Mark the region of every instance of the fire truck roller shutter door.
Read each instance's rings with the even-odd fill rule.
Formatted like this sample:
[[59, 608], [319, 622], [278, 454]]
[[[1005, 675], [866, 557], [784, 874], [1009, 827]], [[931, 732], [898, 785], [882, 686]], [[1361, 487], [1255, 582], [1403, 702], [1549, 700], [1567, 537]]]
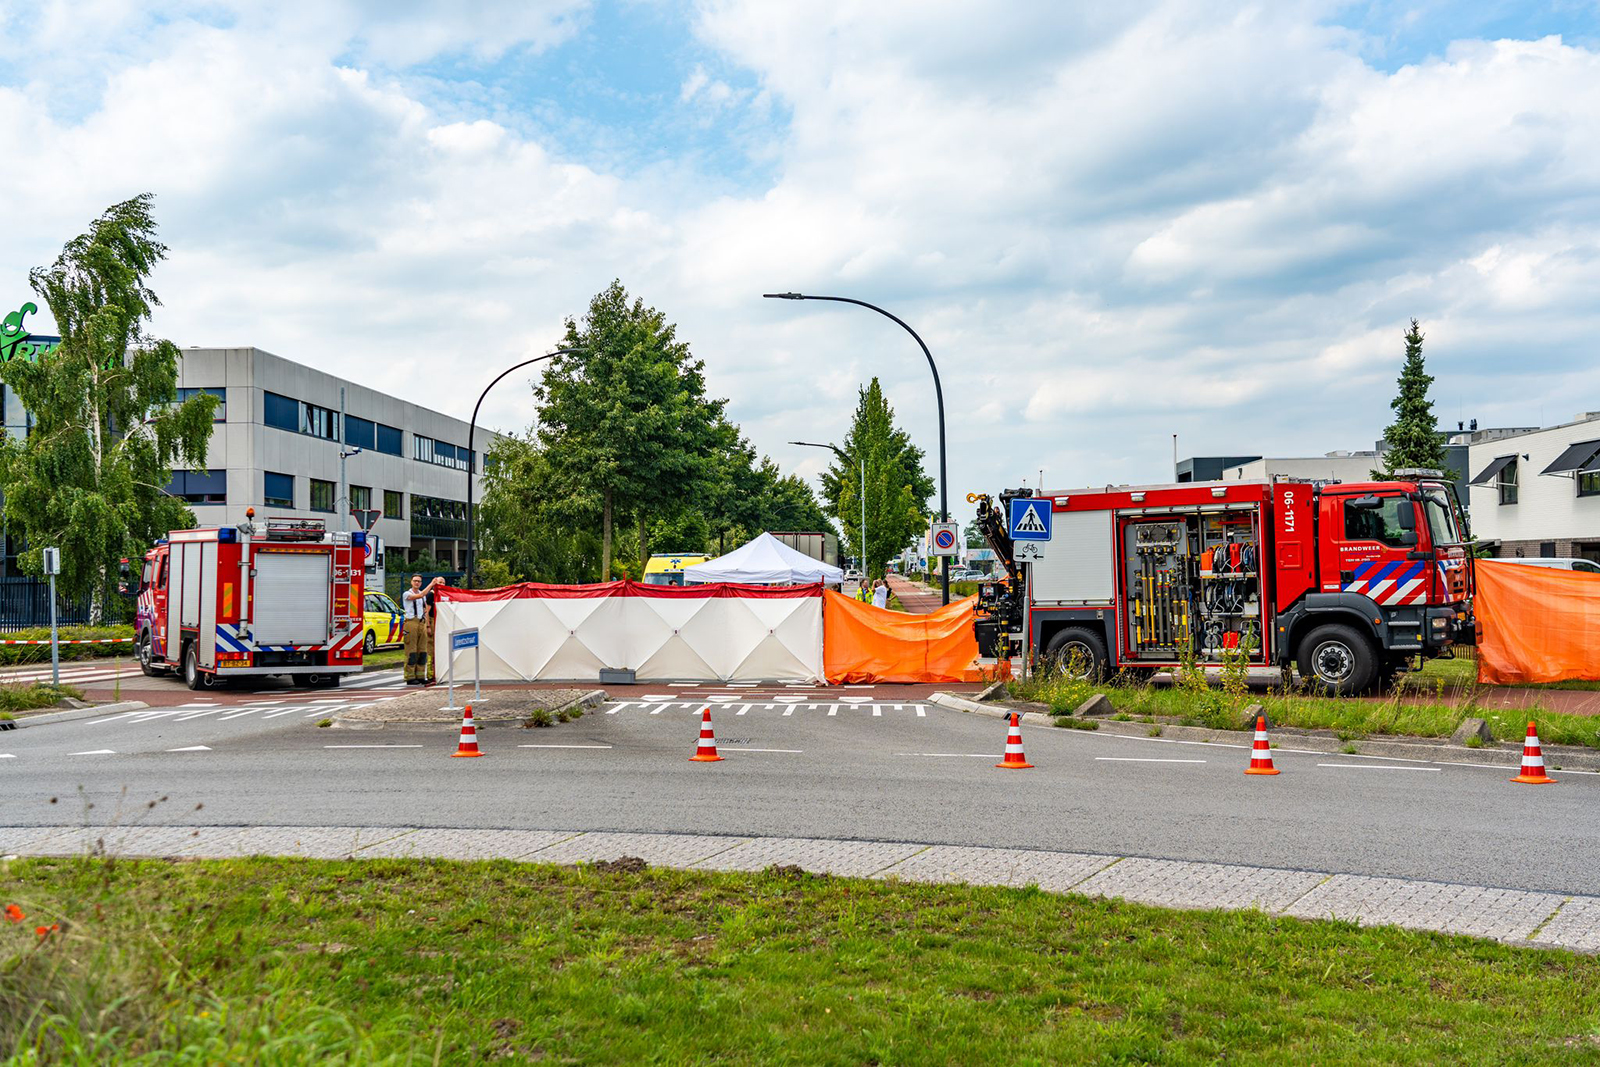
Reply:
[[218, 601], [218, 543], [211, 541], [195, 546], [191, 545], [189, 554], [199, 555], [199, 576], [196, 586], [201, 594], [199, 598], [199, 632], [208, 638], [199, 642], [199, 666], [214, 668], [216, 663], [216, 640], [208, 636], [215, 632]]
[[253, 604], [254, 620], [251, 633], [258, 648], [266, 647], [325, 644], [329, 639], [330, 555], [322, 552], [277, 552], [263, 550], [256, 553]]

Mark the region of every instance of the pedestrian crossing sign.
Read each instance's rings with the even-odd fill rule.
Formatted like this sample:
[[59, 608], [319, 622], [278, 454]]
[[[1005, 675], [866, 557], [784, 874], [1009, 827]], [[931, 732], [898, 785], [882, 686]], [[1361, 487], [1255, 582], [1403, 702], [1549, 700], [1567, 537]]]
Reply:
[[1010, 535], [1014, 541], [1024, 542], [1029, 541], [1041, 542], [1051, 540], [1052, 528], [1052, 501], [1046, 498], [1013, 498], [1010, 503]]

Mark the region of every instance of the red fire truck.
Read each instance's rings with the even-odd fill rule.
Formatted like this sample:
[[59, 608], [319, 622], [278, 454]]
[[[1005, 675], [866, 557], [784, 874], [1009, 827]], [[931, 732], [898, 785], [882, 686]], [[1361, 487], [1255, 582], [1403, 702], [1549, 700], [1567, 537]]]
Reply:
[[124, 575], [123, 592], [137, 596], [136, 648], [142, 670], [148, 675], [178, 671], [190, 689], [207, 688], [234, 677], [287, 675], [299, 686], [338, 686], [341, 675], [360, 671], [362, 658], [365, 533], [328, 533], [320, 520], [272, 519], [257, 525], [252, 508], [239, 526], [174, 531], [145, 555], [140, 575]]
[[1229, 482], [1095, 488], [1037, 494], [1052, 512], [1052, 536], [1022, 576], [1002, 516], [1013, 498], [1035, 496], [1029, 489], [1003, 492], [999, 508], [978, 496], [979, 525], [1012, 574], [1010, 584], [986, 586], [980, 596], [979, 639], [990, 653], [1021, 637], [1025, 613], [1033, 650], [1100, 674], [1121, 670], [1136, 673], [1177, 666], [1191, 655], [1199, 664], [1216, 665], [1241, 657], [1255, 667], [1297, 668], [1303, 678], [1333, 693], [1356, 693], [1473, 638], [1473, 571], [1463, 515], [1449, 481], [1416, 475], [1415, 480], [1321, 485], [1309, 481]]

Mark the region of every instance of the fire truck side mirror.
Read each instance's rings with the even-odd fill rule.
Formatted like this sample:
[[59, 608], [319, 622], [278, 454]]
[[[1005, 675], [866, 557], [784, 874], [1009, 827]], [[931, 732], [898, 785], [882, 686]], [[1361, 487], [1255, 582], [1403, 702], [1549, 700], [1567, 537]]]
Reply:
[[1398, 512], [1397, 519], [1400, 529], [1405, 530], [1415, 530], [1416, 526], [1415, 504], [1401, 507]]

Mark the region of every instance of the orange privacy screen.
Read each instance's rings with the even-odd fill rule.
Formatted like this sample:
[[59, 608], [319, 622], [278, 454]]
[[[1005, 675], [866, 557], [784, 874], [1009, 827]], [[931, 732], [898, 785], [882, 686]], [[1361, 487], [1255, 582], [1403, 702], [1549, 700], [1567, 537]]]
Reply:
[[828, 590], [823, 603], [824, 662], [827, 681], [832, 684], [883, 682], [922, 683], [963, 681], [979, 653], [972, 624], [975, 597], [968, 597], [928, 615], [914, 615], [877, 608]]
[[1474, 608], [1480, 631], [1478, 649], [1479, 681], [1491, 684], [1543, 683], [1574, 679], [1600, 680], [1600, 575], [1481, 559], [1475, 563], [1476, 594]]

